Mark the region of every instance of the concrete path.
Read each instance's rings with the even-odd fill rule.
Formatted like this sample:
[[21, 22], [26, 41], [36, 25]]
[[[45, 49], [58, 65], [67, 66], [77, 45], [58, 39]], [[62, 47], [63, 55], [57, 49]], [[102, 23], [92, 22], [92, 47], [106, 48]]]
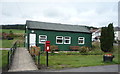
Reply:
[[29, 71], [38, 70], [38, 69], [34, 62], [32, 58], [27, 50], [28, 49], [22, 48], [17, 48], [16, 52], [15, 53], [12, 65], [9, 71], [9, 72], [14, 71]]
[[10, 50], [10, 48], [0, 48], [0, 50]]

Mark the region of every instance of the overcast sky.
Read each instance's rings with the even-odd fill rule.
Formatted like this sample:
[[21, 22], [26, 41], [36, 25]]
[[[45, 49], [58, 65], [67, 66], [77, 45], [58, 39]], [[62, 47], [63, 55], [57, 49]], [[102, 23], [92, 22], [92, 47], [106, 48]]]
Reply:
[[116, 1], [97, 2], [91, 1], [93, 2], [87, 2], [75, 0], [64, 0], [54, 1], [54, 0], [51, 2], [47, 0], [42, 1], [40, 0], [38, 1], [40, 2], [33, 2], [35, 1], [29, 2], [24, 1], [20, 2], [14, 2], [16, 1], [11, 2], [5, 1], [7, 2], [2, 2], [1, 1], [0, 6], [1, 11], [0, 9], [1, 14], [0, 17], [2, 18], [0, 22], [0, 24], [25, 24], [27, 19], [28, 20], [41, 21], [45, 22], [62, 23], [66, 24], [79, 25], [84, 25], [98, 27], [106, 26], [110, 23], [113, 22], [114, 26], [117, 26], [118, 24], [118, 1], [114, 0]]

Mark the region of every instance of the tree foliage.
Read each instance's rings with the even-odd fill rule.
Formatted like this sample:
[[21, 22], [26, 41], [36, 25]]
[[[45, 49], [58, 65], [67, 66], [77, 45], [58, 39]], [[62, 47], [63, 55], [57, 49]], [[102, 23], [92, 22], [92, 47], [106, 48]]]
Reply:
[[101, 50], [105, 52], [112, 52], [113, 51], [113, 47], [114, 37], [114, 32], [113, 23], [111, 23], [107, 26], [109, 27], [102, 27], [101, 34], [100, 43], [101, 41]]
[[16, 29], [25, 30], [25, 25], [23, 24], [17, 24], [13, 25], [0, 25], [1, 28], [4, 29]]

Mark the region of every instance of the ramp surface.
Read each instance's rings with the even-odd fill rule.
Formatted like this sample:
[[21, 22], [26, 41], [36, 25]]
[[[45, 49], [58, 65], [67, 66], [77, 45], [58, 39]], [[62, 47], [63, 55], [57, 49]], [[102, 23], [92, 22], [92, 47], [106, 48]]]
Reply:
[[33, 60], [31, 56], [27, 50], [28, 49], [22, 48], [17, 48], [15, 52], [14, 59], [13, 57], [13, 62], [10, 69], [9, 68], [9, 72], [14, 71], [29, 71], [38, 70], [38, 69]]

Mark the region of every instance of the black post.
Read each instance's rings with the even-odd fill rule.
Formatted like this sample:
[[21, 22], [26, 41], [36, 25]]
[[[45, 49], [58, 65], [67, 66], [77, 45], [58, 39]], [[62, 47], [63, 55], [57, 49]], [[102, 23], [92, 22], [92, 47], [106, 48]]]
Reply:
[[34, 53], [33, 58], [34, 56], [34, 60], [36, 63], [35, 56], [35, 48], [32, 49], [34, 49]]
[[9, 57], [9, 50], [8, 52], [8, 66], [7, 64], [8, 68], [9, 71], [9, 63], [10, 65], [9, 60], [10, 62]]
[[48, 51], [46, 51], [46, 64], [48, 68]]
[[39, 51], [38, 60], [38, 66], [40, 63], [40, 53]]

